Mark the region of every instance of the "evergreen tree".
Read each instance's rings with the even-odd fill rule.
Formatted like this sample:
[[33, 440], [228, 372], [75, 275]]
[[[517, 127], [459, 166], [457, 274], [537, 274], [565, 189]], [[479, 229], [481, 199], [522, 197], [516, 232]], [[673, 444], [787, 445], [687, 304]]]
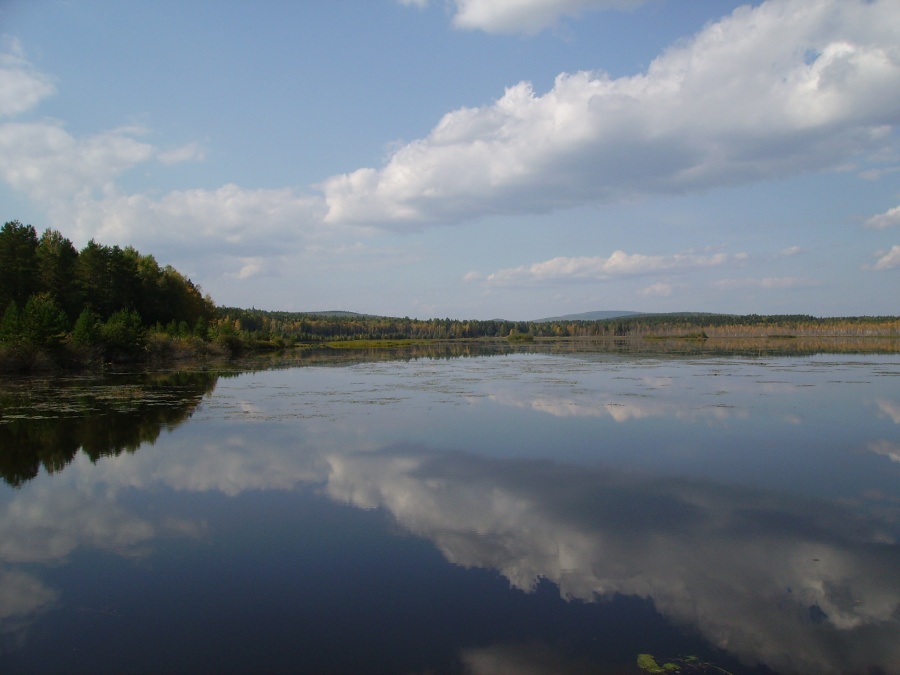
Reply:
[[20, 318], [17, 305], [15, 301], [11, 301], [7, 306], [1, 321], [0, 322], [0, 343], [13, 344], [21, 339], [21, 333]]
[[20, 319], [21, 333], [24, 340], [30, 345], [46, 349], [58, 346], [67, 332], [67, 319], [65, 314], [59, 307], [51, 295], [47, 293], [39, 293], [29, 297]]
[[0, 307], [7, 307], [10, 301], [15, 301], [19, 307], [23, 307], [30, 295], [39, 291], [36, 252], [38, 241], [34, 227], [22, 224], [18, 221], [11, 221], [4, 224], [0, 231]]
[[71, 320], [77, 316], [81, 309], [81, 300], [75, 280], [78, 257], [78, 253], [73, 244], [58, 231], [47, 229], [41, 236], [36, 250], [37, 270], [40, 288], [51, 295]]

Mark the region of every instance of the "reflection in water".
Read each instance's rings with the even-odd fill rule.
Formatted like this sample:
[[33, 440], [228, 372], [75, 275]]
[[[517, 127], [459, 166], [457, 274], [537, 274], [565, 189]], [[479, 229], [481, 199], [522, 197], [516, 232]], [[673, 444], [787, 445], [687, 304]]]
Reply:
[[[49, 474], [58, 473], [71, 463], [80, 449], [92, 464], [101, 458], [136, 451], [143, 443], [155, 443], [163, 429], [172, 430], [188, 418], [204, 396], [212, 393], [217, 377], [207, 373], [181, 372], [105, 379], [79, 378], [6, 382], [0, 397], [0, 475], [7, 484], [19, 488], [0, 513], [0, 561], [7, 564], [26, 564], [62, 561], [76, 549], [84, 547], [110, 551], [122, 555], [138, 555], [142, 545], [168, 530], [182, 533], [198, 529], [194, 522], [153, 524], [128, 512], [110, 495], [94, 489], [68, 490], [47, 483], [24, 487], [43, 469]], [[0, 627], [5, 651], [23, 640], [31, 622], [58, 599], [59, 594], [27, 571], [0, 568]]]
[[660, 612], [750, 663], [761, 662], [778, 670], [806, 672], [861, 672], [874, 665], [890, 669], [900, 663], [900, 548], [884, 525], [864, 521], [841, 506], [782, 495], [701, 482], [568, 467], [547, 462], [498, 461], [458, 454], [441, 454], [400, 448], [376, 455], [334, 456], [327, 490], [332, 497], [365, 508], [387, 507], [406, 528], [433, 541], [451, 563], [497, 569], [518, 588], [531, 589], [543, 578], [555, 582], [566, 597], [587, 600], [623, 594], [651, 598]]
[[868, 446], [868, 447], [873, 453], [884, 456], [895, 462], [900, 462], [900, 443], [896, 443], [886, 440], [872, 441]]
[[213, 392], [217, 375], [201, 372], [177, 372], [124, 378], [119, 382], [89, 378], [51, 381], [30, 380], [0, 390], [0, 475], [9, 485], [18, 486], [35, 477], [41, 465], [49, 474], [63, 469], [80, 449], [93, 460], [125, 451], [133, 452], [144, 442], [154, 443], [163, 428], [172, 429], [190, 417], [203, 396]]
[[[390, 514], [396, 525], [433, 545], [457, 569], [496, 570], [516, 589], [540, 596], [552, 584], [575, 611], [587, 606], [608, 608], [605, 632], [620, 619], [622, 598], [639, 598], [673, 623], [743, 661], [785, 672], [900, 672], [900, 572], [896, 496], [868, 495], [881, 509], [862, 508], [861, 493], [775, 490], [737, 480], [715, 480], [680, 464], [663, 464], [676, 423], [691, 427], [693, 443], [742, 466], [775, 460], [757, 449], [771, 444], [809, 471], [816, 460], [842, 467], [868, 460], [893, 469], [900, 452], [890, 433], [898, 422], [896, 400], [877, 391], [851, 408], [831, 365], [825, 377], [797, 361], [757, 370], [725, 360], [690, 364], [536, 357], [518, 361], [507, 357], [264, 372], [217, 385], [215, 375], [178, 375], [168, 382], [146, 379], [71, 388], [42, 409], [26, 403], [22, 392], [4, 393], [0, 440], [3, 476], [17, 488], [0, 491], [0, 653], [27, 643], [27, 627], [45, 619], [68, 598], [43, 572], [55, 569], [57, 583], [80, 555], [96, 551], [152, 569], [166, 539], [195, 547], [173, 563], [180, 577], [200, 586], [221, 567], [235, 563], [250, 586], [253, 568], [271, 570], [273, 588], [295, 588], [297, 569], [319, 542], [354, 537], [330, 526], [298, 528], [285, 495]], [[465, 672], [596, 672], [598, 653], [564, 649], [533, 634], [524, 638], [498, 625], [469, 642], [442, 635]], [[331, 573], [332, 561], [314, 563], [312, 584], [339, 589], [346, 600], [318, 599], [313, 620], [346, 612], [349, 632], [380, 634], [381, 627], [359, 622], [357, 601], [384, 571], [374, 539], [351, 550], [360, 554]], [[206, 521], [216, 514], [200, 508], [216, 497], [229, 518], [278, 542], [297, 542], [292, 558], [276, 560]], [[642, 465], [624, 463], [608, 448], [663, 420], [662, 433], [643, 431], [660, 446]], [[852, 419], [855, 425], [834, 456], [807, 452]], [[258, 605], [230, 585], [228, 602], [237, 617]], [[418, 599], [390, 596], [391, 612], [403, 617]], [[286, 603], [315, 606], [310, 596], [283, 598], [276, 592], [272, 612]], [[543, 452], [526, 456], [520, 447], [536, 432]], [[177, 598], [153, 597], [166, 611], [186, 611]], [[397, 575], [418, 579], [424, 570], [411, 563]], [[568, 446], [593, 449], [589, 463]], [[383, 652], [415, 647], [385, 641]], [[809, 434], [785, 441], [788, 426]], [[462, 428], [469, 435], [446, 436], [447, 428]], [[844, 380], [875, 378], [869, 370]], [[229, 563], [226, 551], [250, 561]], [[134, 570], [115, 583], [129, 586]]]
[[42, 612], [52, 606], [59, 596], [58, 592], [47, 587], [37, 578], [28, 572], [0, 568], [0, 641], [0, 653], [18, 646], [25, 639], [27, 626]]
[[877, 406], [882, 413], [892, 419], [895, 424], [900, 424], [900, 402], [882, 399], [882, 400], [877, 401]]
[[609, 416], [618, 423], [649, 418], [671, 418], [687, 420], [722, 420], [732, 417], [746, 418], [749, 413], [745, 410], [738, 410], [722, 404], [699, 407], [691, 403], [672, 401], [629, 401], [612, 399], [602, 400], [586, 396], [582, 399], [539, 398], [527, 398], [520, 392], [507, 392], [490, 397], [497, 403], [543, 412], [559, 417], [592, 417]]

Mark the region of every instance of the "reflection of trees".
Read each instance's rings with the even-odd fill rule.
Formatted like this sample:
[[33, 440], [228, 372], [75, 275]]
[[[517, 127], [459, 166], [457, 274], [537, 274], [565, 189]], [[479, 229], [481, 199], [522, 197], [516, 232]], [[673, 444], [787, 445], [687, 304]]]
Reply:
[[202, 372], [177, 372], [158, 375], [133, 376], [97, 381], [80, 379], [21, 383], [0, 393], [0, 475], [9, 485], [20, 486], [37, 475], [41, 466], [49, 473], [60, 471], [69, 464], [80, 448], [93, 462], [102, 456], [117, 455], [124, 451], [133, 452], [145, 442], [154, 443], [163, 428], [173, 428], [189, 418], [203, 397], [213, 390], [218, 375]]

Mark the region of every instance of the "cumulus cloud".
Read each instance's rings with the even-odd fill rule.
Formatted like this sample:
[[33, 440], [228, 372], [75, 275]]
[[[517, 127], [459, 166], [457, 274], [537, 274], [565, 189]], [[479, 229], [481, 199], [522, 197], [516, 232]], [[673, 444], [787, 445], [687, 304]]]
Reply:
[[[647, 0], [452, 0], [453, 23], [457, 28], [484, 31], [490, 33], [520, 33], [533, 34], [552, 26], [562, 17], [579, 17], [583, 12], [616, 9], [620, 10], [633, 8], [642, 4]], [[423, 8], [428, 5], [428, 0], [398, 0], [401, 4]]]
[[600, 71], [559, 74], [551, 90], [540, 96], [527, 81], [511, 86], [493, 105], [459, 109], [444, 116], [430, 134], [397, 150], [381, 169], [366, 168], [327, 179], [322, 186], [328, 207], [327, 222], [378, 223], [417, 228], [428, 222], [453, 222], [488, 214], [545, 211], [592, 202], [605, 202], [647, 193], [684, 193], [833, 168], [865, 153], [877, 151], [890, 141], [891, 129], [900, 119], [900, 8], [896, 3], [855, 0], [772, 0], [758, 7], [744, 7], [660, 55], [643, 74], [613, 79]]
[[0, 124], [0, 177], [11, 186], [37, 201], [63, 202], [81, 194], [90, 194], [95, 190], [109, 185], [111, 181], [129, 169], [153, 158], [157, 152], [153, 146], [137, 139], [147, 131], [139, 127], [122, 127], [83, 138], [76, 138], [67, 132], [61, 124], [46, 122]]
[[872, 216], [865, 223], [866, 227], [877, 229], [886, 229], [886, 228], [900, 225], [900, 206], [896, 206], [883, 213]]
[[[53, 225], [81, 244], [93, 237], [103, 242], [142, 245], [151, 235], [156, 246], [160, 242], [201, 248], [206, 252], [227, 251], [239, 245], [244, 255], [275, 247], [273, 235], [309, 235], [312, 224], [321, 224], [324, 211], [321, 197], [303, 195], [290, 188], [270, 189], [245, 189], [232, 183], [213, 190], [200, 189], [172, 191], [160, 197], [142, 193], [130, 194], [121, 192], [116, 181], [128, 171], [154, 160], [165, 165], [204, 160], [204, 148], [196, 141], [164, 150], [144, 140], [150, 130], [139, 126], [125, 126], [86, 136], [73, 136], [59, 120], [0, 122], [0, 180], [44, 206]], [[34, 71], [15, 42], [11, 51], [0, 54], [0, 115], [27, 111], [41, 98], [55, 93], [48, 77]], [[259, 271], [245, 263], [238, 274], [246, 279]]]
[[[716, 253], [707, 255], [688, 253], [665, 256], [632, 254], [617, 250], [607, 258], [598, 256], [590, 257], [559, 257], [549, 260], [513, 268], [502, 269], [487, 276], [486, 281], [492, 284], [505, 284], [568, 280], [583, 281], [605, 280], [617, 276], [636, 275], [667, 271], [682, 271], [699, 268], [714, 267], [746, 260], [746, 254], [734, 254]], [[662, 286], [658, 286], [655, 291], [666, 291]]]
[[242, 265], [240, 269], [236, 274], [232, 275], [236, 278], [242, 280], [252, 278], [258, 276], [264, 272], [265, 266], [265, 262], [263, 258], [259, 257], [253, 257], [249, 258], [242, 258], [241, 261]]
[[[154, 159], [166, 164], [203, 159], [203, 149], [196, 141], [165, 151], [139, 139], [149, 131], [141, 126], [125, 126], [83, 137], [76, 137], [69, 133], [60, 121], [0, 122], [0, 179], [38, 202], [67, 203], [76, 196], [92, 195], [96, 190], [110, 190], [114, 180], [129, 169]], [[55, 88], [47, 75], [39, 72], [28, 62], [18, 41], [12, 40], [0, 54], [0, 116], [9, 116], [29, 111], [42, 99], [55, 93]]]
[[320, 199], [299, 194], [291, 188], [269, 189], [245, 189], [235, 184], [227, 184], [215, 190], [198, 189], [173, 191], [158, 199], [140, 194], [110, 194], [101, 199], [88, 197], [77, 199], [74, 207], [75, 235], [83, 239], [94, 237], [105, 242], [126, 242], [140, 245], [148, 234], [152, 234], [154, 241], [164, 240], [188, 247], [200, 247], [206, 252], [239, 249], [243, 254], [284, 248], [284, 235], [295, 239], [321, 221]]
[[[491, 33], [504, 33], [521, 32], [531, 34], [554, 25], [562, 16], [577, 17], [584, 11], [615, 9], [627, 9], [643, 4], [644, 0], [454, 0], [455, 11], [452, 22], [457, 28], [482, 30]], [[417, 4], [421, 4], [422, 0], [413, 0]]]
[[31, 109], [43, 99], [55, 93], [56, 89], [50, 77], [35, 70], [27, 60], [20, 42], [15, 39], [4, 38], [0, 43], [0, 104], [0, 116], [13, 116]]
[[864, 266], [864, 269], [872, 269], [878, 271], [892, 269], [900, 267], [900, 245], [893, 245], [889, 251], [885, 252], [883, 251], [876, 253], [877, 260], [872, 266]]
[[256, 248], [275, 245], [262, 235], [308, 233], [306, 226], [321, 222], [323, 211], [320, 197], [303, 195], [290, 188], [266, 189], [245, 189], [230, 183], [213, 190], [200, 189], [172, 191], [160, 197], [138, 193], [125, 195], [116, 187], [116, 179], [134, 167], [155, 160], [165, 164], [203, 160], [203, 148], [195, 142], [164, 151], [139, 139], [148, 132], [140, 127], [124, 127], [81, 138], [70, 135], [61, 124], [50, 122], [0, 124], [0, 179], [45, 206], [55, 226], [62, 227], [75, 240], [83, 242], [95, 238], [106, 243], [125, 243], [139, 245], [151, 234], [155, 240], [203, 247], [204, 251], [225, 250], [240, 245], [244, 254]]

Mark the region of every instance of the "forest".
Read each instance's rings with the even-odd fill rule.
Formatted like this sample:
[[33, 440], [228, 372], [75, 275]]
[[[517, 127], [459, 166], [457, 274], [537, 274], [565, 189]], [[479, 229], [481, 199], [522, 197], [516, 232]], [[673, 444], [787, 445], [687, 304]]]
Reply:
[[704, 313], [670, 313], [640, 314], [608, 319], [531, 321], [397, 318], [344, 312], [289, 312], [219, 306], [189, 279], [169, 265], [160, 266], [152, 255], [139, 253], [135, 248], [103, 245], [91, 240], [80, 251], [58, 231], [49, 229], [39, 235], [33, 226], [10, 220], [0, 231], [0, 371], [27, 371], [122, 361], [183, 358], [212, 355], [231, 356], [252, 351], [375, 342], [496, 339], [520, 342], [556, 338], [613, 338], [668, 339], [835, 337], [900, 337], [900, 317], [817, 317], [809, 315], [739, 315]]
[[143, 255], [131, 247], [105, 246], [91, 240], [80, 251], [58, 231], [47, 229], [39, 236], [33, 226], [11, 221], [4, 224], [0, 233], [0, 361], [8, 369], [26, 369], [51, 361], [58, 363], [98, 360], [134, 359], [142, 356], [152, 335], [195, 336], [200, 340], [209, 340], [211, 328], [214, 338], [217, 311], [212, 299], [203, 296], [200, 289], [171, 266], [160, 266], [152, 255]]
[[219, 321], [228, 324], [233, 331], [249, 337], [266, 340], [274, 336], [300, 342], [356, 340], [450, 340], [472, 338], [507, 338], [511, 335], [525, 335], [534, 338], [605, 338], [628, 337], [657, 338], [677, 336], [695, 338], [773, 336], [900, 336], [900, 316], [820, 318], [808, 315], [737, 315], [706, 313], [664, 313], [640, 314], [608, 319], [589, 320], [511, 321], [506, 320], [412, 319], [365, 315], [345, 312], [298, 313], [219, 307]]

